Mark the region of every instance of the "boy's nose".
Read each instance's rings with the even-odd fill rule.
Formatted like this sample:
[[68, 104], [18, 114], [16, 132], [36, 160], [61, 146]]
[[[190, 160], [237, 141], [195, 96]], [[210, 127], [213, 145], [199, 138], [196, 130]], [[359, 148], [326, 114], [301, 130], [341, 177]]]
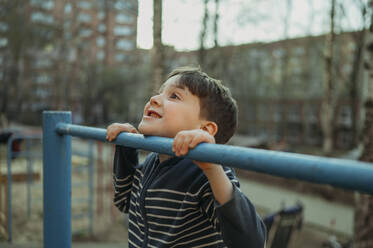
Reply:
[[150, 103], [151, 105], [155, 105], [160, 106], [161, 104], [161, 102], [160, 95], [154, 95], [156, 96], [152, 96], [150, 99]]

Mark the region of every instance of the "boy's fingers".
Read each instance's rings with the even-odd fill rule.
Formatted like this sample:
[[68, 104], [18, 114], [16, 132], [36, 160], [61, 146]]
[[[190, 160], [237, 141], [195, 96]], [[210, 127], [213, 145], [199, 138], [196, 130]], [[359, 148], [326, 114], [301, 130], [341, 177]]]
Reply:
[[184, 137], [179, 135], [179, 136], [176, 137], [174, 141], [174, 152], [176, 156], [179, 156], [180, 152], [180, 148], [183, 141]]
[[182, 144], [181, 145], [180, 154], [182, 155], [186, 155], [188, 153], [189, 149], [189, 145], [193, 137], [189, 136], [186, 136], [184, 139]]
[[189, 148], [194, 148], [200, 143], [206, 141], [203, 138], [203, 136], [199, 134], [200, 135], [196, 135], [191, 141], [189, 145]]
[[177, 134], [179, 135], [176, 135], [173, 143], [173, 150], [176, 156], [180, 156], [180, 152], [185, 138], [185, 136], [181, 134]]

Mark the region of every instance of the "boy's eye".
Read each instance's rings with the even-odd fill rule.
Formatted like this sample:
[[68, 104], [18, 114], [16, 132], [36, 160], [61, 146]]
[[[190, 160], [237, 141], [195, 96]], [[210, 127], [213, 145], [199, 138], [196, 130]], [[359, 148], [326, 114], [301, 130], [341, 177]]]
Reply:
[[175, 99], [180, 99], [178, 95], [175, 93], [171, 93], [170, 96], [170, 98]]

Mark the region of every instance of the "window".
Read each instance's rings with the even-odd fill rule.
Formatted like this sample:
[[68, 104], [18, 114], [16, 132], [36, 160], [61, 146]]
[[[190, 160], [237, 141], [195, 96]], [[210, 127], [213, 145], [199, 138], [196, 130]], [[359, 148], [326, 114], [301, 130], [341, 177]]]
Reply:
[[51, 16], [45, 13], [39, 12], [36, 12], [32, 13], [31, 17], [31, 21], [38, 22], [46, 23], [50, 24], [54, 22], [53, 16]]
[[52, 62], [50, 60], [46, 59], [37, 59], [34, 64], [35, 68], [43, 68], [48, 67], [52, 65]]
[[92, 30], [88, 29], [81, 29], [80, 32], [80, 36], [84, 37], [88, 37], [92, 34]]
[[70, 20], [65, 20], [63, 26], [65, 30], [66, 28], [66, 30], [70, 28], [71, 22]]
[[98, 16], [98, 17], [100, 20], [105, 18], [105, 12], [101, 11], [99, 11]]
[[78, 4], [79, 7], [83, 9], [90, 9], [91, 7], [91, 2], [85, 1], [79, 1]]
[[106, 25], [101, 23], [101, 24], [98, 25], [98, 31], [101, 32], [105, 32], [106, 30]]
[[78, 16], [78, 21], [86, 23], [89, 23], [91, 20], [92, 19], [90, 15], [84, 13], [80, 13]]
[[8, 30], [8, 25], [5, 23], [0, 23], [0, 32], [4, 32]]
[[285, 52], [283, 48], [280, 48], [273, 50], [273, 56], [276, 58], [282, 58], [284, 56]]
[[101, 50], [97, 52], [96, 56], [98, 60], [103, 60], [105, 56], [105, 52]]
[[114, 30], [114, 34], [117, 35], [130, 35], [132, 33], [132, 29], [130, 27], [126, 26], [115, 26]]
[[101, 47], [105, 45], [106, 41], [104, 37], [101, 36], [97, 38], [96, 41], [97, 46]]
[[50, 76], [49, 76], [45, 74], [40, 74], [42, 75], [37, 75], [35, 79], [37, 83], [41, 84], [45, 84], [51, 81], [49, 80], [51, 79]]
[[123, 54], [116, 54], [115, 56], [116, 62], [123, 62], [125, 60], [126, 56]]
[[41, 98], [46, 98], [49, 94], [48, 90], [39, 88], [37, 88], [35, 93], [36, 93], [37, 96]]
[[302, 47], [299, 46], [295, 48], [294, 51], [295, 55], [301, 56], [299, 55], [304, 55], [305, 51], [306, 50]]
[[65, 6], [64, 11], [66, 14], [70, 13], [72, 9], [71, 3], [67, 3]]
[[45, 9], [49, 10], [53, 9], [54, 5], [54, 4], [53, 0], [48, 0], [50, 1], [42, 1], [42, 2], [41, 6]]
[[119, 23], [128, 23], [132, 22], [133, 18], [131, 16], [122, 14], [118, 14], [117, 16], [116, 14], [116, 21]]
[[40, 0], [30, 0], [30, 4], [33, 6], [38, 6], [40, 4]]
[[130, 50], [134, 48], [133, 42], [129, 41], [130, 40], [121, 39], [116, 42], [116, 48], [120, 49], [121, 50]]
[[64, 36], [66, 40], [67, 40], [71, 39], [72, 35], [71, 32], [66, 31], [65, 33], [64, 31]]
[[0, 38], [0, 47], [3, 47], [7, 46], [8, 40], [5, 38]]

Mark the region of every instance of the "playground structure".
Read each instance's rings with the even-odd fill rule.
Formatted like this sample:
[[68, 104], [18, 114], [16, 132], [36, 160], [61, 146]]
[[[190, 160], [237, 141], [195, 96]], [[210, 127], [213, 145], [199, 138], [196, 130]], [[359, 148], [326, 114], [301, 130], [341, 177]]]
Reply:
[[[0, 170], [0, 240], [6, 240], [12, 242], [25, 236], [19, 233], [32, 230], [35, 232], [42, 232], [42, 186], [41, 179], [43, 174], [42, 167], [42, 139], [41, 134], [26, 134], [21, 131], [15, 131], [4, 141], [2, 162]], [[72, 235], [83, 236], [92, 235], [93, 231], [93, 222], [102, 219], [108, 219], [108, 221], [115, 219], [118, 213], [113, 209], [112, 204], [111, 194], [106, 192], [112, 192], [111, 173], [111, 166], [107, 166], [112, 163], [111, 155], [113, 154], [113, 147], [109, 145], [103, 146], [103, 142], [83, 141], [77, 138], [73, 141], [72, 164]], [[33, 236], [33, 242], [42, 241], [37, 237], [40, 235], [33, 235], [29, 233], [27, 237]], [[13, 144], [17, 140], [17, 147]], [[15, 196], [16, 201], [11, 200]]]
[[[229, 146], [212, 144], [200, 144], [185, 157], [197, 160], [222, 164], [233, 167], [290, 178], [298, 179], [321, 184], [328, 184], [338, 187], [373, 194], [373, 165], [369, 163], [304, 155]], [[71, 112], [60, 112], [48, 111], [43, 113], [43, 136], [44, 186], [44, 247], [71, 247], [71, 200], [70, 196], [71, 190], [71, 136], [74, 136], [106, 142], [106, 130], [102, 129], [75, 125], [71, 125]], [[172, 139], [157, 137], [146, 137], [136, 134], [122, 133], [116, 138], [115, 144], [127, 146], [172, 155]]]
[[[26, 205], [27, 209], [27, 216], [30, 217], [31, 207], [31, 186], [34, 181], [40, 180], [40, 173], [34, 172], [33, 167], [34, 161], [41, 158], [41, 151], [38, 152], [32, 149], [35, 143], [39, 142], [41, 148], [41, 134], [19, 134], [17, 133], [10, 136], [7, 141], [7, 172], [6, 174], [0, 171], [0, 234], [5, 237], [10, 241], [12, 240], [12, 182], [27, 182], [27, 201]], [[12, 160], [16, 158], [20, 159], [22, 158], [26, 160], [26, 172], [20, 172], [12, 173]], [[25, 148], [21, 151], [20, 147], [23, 142]]]

